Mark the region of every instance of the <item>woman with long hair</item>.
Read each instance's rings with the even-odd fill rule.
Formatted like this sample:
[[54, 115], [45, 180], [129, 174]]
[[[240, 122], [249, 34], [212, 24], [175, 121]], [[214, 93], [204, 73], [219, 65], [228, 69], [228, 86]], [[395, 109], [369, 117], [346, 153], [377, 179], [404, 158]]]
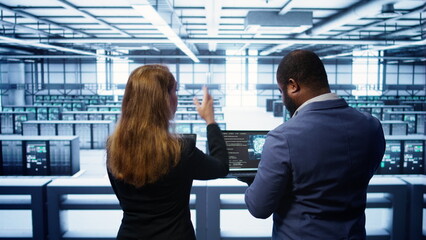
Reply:
[[123, 211], [122, 222], [116, 239], [195, 239], [194, 229], [190, 219], [189, 200], [193, 179], [206, 180], [226, 176], [229, 170], [228, 163], [228, 155], [222, 134], [214, 118], [213, 99], [206, 88], [203, 88], [204, 94], [202, 104], [194, 97], [194, 103], [200, 116], [206, 121], [208, 146], [210, 155], [206, 155], [196, 147], [193, 139], [185, 138], [170, 131], [170, 122], [174, 117], [177, 107], [177, 82], [167, 67], [160, 65], [145, 65], [134, 70], [129, 77], [122, 102], [122, 110], [120, 119], [113, 134], [109, 137], [107, 145], [107, 168], [109, 179]]

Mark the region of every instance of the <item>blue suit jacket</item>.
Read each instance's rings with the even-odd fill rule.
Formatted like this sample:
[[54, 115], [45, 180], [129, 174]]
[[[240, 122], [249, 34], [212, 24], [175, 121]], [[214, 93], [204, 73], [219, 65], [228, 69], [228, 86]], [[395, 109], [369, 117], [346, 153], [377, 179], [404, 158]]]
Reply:
[[268, 218], [273, 212], [273, 239], [328, 239], [365, 239], [365, 220], [366, 192], [368, 184], [383, 157], [385, 146], [383, 131], [379, 120], [366, 113], [362, 113], [348, 106], [344, 99], [338, 99], [311, 103], [302, 108], [297, 115], [270, 132], [267, 136], [257, 174], [253, 183], [246, 191], [245, 200], [249, 210], [253, 216], [260, 218]]

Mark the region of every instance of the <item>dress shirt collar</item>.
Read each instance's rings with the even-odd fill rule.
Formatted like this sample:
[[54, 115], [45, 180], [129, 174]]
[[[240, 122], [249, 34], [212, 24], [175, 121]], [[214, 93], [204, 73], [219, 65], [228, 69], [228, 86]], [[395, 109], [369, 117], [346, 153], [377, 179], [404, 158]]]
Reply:
[[320, 95], [310, 99], [306, 101], [300, 106], [297, 109], [294, 114], [295, 117], [299, 111], [304, 107], [310, 103], [315, 102], [325, 101], [330, 100], [334, 100], [339, 99], [339, 96], [337, 94], [333, 93], [327, 93]]

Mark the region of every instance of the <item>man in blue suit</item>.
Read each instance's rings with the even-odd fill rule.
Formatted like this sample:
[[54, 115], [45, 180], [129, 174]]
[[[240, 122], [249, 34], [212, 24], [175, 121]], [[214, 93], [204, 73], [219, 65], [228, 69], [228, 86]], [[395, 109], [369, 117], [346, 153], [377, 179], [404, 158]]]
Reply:
[[254, 180], [245, 193], [245, 201], [250, 212], [255, 218], [267, 218], [273, 213], [273, 228], [272, 239], [284, 239], [323, 240], [366, 239], [365, 222], [366, 193], [368, 184], [383, 157], [385, 146], [384, 134], [379, 120], [366, 113], [362, 113], [348, 106], [345, 100], [330, 92], [327, 76], [322, 62], [315, 53], [303, 50], [295, 50], [283, 58], [277, 70], [277, 81], [284, 103], [292, 118], [268, 133], [258, 170]]

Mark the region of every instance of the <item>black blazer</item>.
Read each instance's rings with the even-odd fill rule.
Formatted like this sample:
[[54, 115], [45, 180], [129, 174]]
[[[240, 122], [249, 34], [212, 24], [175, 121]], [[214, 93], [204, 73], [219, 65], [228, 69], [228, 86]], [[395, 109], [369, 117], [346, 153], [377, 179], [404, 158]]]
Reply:
[[114, 178], [112, 174], [108, 172], [109, 179], [123, 211], [123, 219], [116, 239], [148, 239], [152, 240], [157, 239], [172, 239], [176, 240], [180, 239], [184, 240], [195, 239], [194, 229], [190, 219], [189, 200], [193, 179], [204, 180], [226, 176], [229, 170], [228, 159], [228, 155], [222, 134], [217, 124], [211, 124], [207, 126], [207, 136], [210, 155], [206, 155], [196, 147], [194, 139], [184, 139], [183, 148], [180, 161], [176, 167], [172, 168], [168, 174], [154, 184], [146, 185], [140, 188], [136, 188], [132, 185], [123, 182]]

